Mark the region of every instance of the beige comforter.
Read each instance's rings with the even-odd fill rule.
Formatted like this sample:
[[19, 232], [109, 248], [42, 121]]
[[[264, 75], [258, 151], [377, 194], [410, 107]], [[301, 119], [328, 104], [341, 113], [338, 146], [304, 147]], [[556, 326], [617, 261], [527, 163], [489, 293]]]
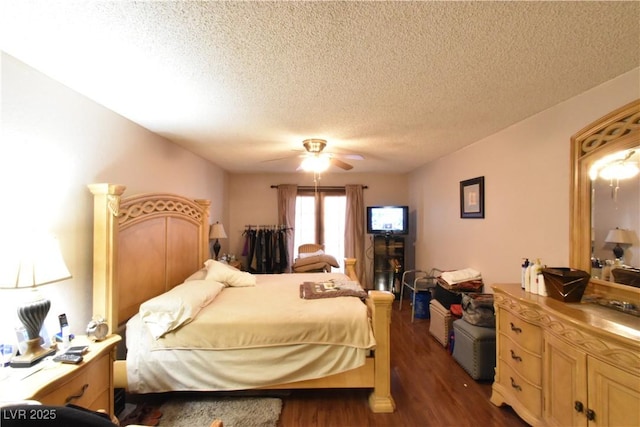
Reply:
[[[172, 349], [241, 349], [267, 347], [296, 344], [332, 344], [364, 349], [373, 349], [375, 343], [367, 313], [366, 305], [357, 297], [344, 297], [308, 300], [300, 298], [299, 289], [302, 282], [316, 279], [313, 274], [282, 275], [279, 281], [277, 275], [269, 276], [269, 280], [259, 280], [256, 287], [226, 288], [190, 323], [154, 342], [153, 350]], [[286, 277], [289, 283], [281, 281]], [[336, 273], [336, 277], [345, 277]], [[325, 273], [322, 278], [328, 279]], [[291, 281], [292, 276], [298, 279]]]

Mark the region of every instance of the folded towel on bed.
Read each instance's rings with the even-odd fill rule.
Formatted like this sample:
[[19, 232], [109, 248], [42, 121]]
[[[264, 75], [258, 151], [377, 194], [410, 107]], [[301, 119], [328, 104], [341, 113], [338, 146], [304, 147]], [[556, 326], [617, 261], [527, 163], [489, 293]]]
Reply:
[[367, 297], [367, 293], [361, 287], [357, 282], [303, 282], [300, 286], [300, 298], [305, 299], [313, 299], [339, 297], [347, 296], [350, 297], [357, 297], [363, 299]]

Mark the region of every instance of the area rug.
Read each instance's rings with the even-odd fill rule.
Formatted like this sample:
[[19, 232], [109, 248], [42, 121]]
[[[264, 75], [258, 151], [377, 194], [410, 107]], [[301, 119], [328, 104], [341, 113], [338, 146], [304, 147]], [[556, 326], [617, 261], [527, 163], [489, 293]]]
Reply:
[[283, 404], [281, 398], [267, 397], [234, 397], [190, 396], [188, 397], [173, 397], [159, 408], [162, 414], [158, 425], [162, 427], [208, 427], [212, 421], [218, 419], [223, 421], [224, 427], [276, 427], [279, 419]]

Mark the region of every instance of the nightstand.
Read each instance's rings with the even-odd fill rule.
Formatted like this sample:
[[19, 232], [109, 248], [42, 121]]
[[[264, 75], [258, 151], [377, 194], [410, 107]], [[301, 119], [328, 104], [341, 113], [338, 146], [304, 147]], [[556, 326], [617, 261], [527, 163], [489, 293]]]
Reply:
[[77, 365], [57, 363], [49, 360], [45, 360], [29, 368], [14, 368], [8, 367], [2, 368], [5, 374], [0, 382], [0, 403], [28, 400], [35, 400], [43, 404], [50, 405], [63, 406], [69, 403], [84, 407], [93, 410], [103, 409], [113, 416], [114, 408], [113, 383], [113, 364], [115, 356], [115, 347], [122, 338], [117, 335], [111, 335], [102, 341], [94, 342], [83, 336], [76, 337], [72, 342], [72, 346], [89, 345], [89, 350], [83, 357], [83, 361]]

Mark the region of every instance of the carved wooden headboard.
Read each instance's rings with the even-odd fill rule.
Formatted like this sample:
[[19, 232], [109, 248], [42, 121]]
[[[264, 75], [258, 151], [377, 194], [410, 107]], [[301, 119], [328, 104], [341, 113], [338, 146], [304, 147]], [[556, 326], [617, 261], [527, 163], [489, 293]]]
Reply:
[[152, 193], [123, 197], [126, 186], [103, 183], [88, 185], [94, 197], [93, 315], [104, 317], [111, 329], [115, 330], [137, 312], [141, 303], [174, 287], [200, 268], [209, 256], [209, 226], [208, 222], [210, 201], [189, 199], [178, 195], [163, 193]]

